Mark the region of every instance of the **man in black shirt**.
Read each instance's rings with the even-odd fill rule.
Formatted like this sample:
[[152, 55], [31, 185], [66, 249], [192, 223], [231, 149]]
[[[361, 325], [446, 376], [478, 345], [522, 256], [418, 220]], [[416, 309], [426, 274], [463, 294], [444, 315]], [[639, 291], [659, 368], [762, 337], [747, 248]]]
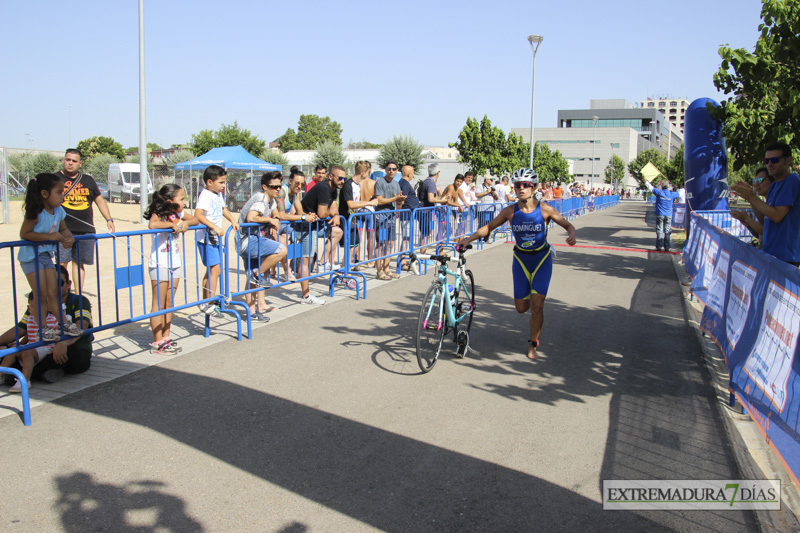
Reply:
[[[108, 206], [92, 176], [81, 172], [82, 156], [79, 150], [71, 148], [66, 151], [63, 163], [63, 169], [55, 174], [64, 181], [65, 189], [64, 201], [62, 205], [67, 215], [64, 223], [73, 235], [77, 236], [97, 233], [92, 220], [94, 215], [92, 205], [96, 204], [101, 214], [107, 221], [108, 231], [114, 233], [115, 227]], [[79, 293], [83, 291], [83, 284], [85, 280], [85, 270], [84, 265], [94, 265], [94, 255], [96, 240], [77, 240], [75, 245], [68, 250], [59, 244], [59, 261], [65, 268], [72, 262], [72, 275]]]
[[[332, 216], [328, 223], [332, 235], [336, 229], [340, 239], [342, 235], [339, 219], [337, 196], [340, 189], [344, 183], [346, 174], [343, 167], [337, 165], [332, 167], [327, 179], [320, 182], [309, 190], [301, 201], [302, 213], [315, 213], [321, 221]], [[302, 245], [301, 277], [308, 277], [310, 258], [315, 255], [317, 240], [317, 227], [321, 222], [312, 225], [303, 221], [298, 225], [297, 232]], [[303, 296], [301, 302], [309, 304], [321, 305], [326, 302], [310, 293], [307, 281], [301, 281], [301, 287]]]

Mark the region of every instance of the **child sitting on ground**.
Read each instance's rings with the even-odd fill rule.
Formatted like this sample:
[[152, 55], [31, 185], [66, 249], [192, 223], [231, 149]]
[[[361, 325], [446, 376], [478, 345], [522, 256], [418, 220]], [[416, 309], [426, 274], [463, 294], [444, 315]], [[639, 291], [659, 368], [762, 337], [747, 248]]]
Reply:
[[[53, 352], [54, 344], [48, 344], [13, 354], [6, 355], [0, 361], [0, 366], [11, 368], [18, 358], [21, 364], [21, 370], [28, 384], [28, 389], [31, 389], [31, 377], [34, 366], [44, 359], [47, 355]], [[37, 343], [39, 336], [39, 326], [36, 320], [37, 311], [34, 308], [35, 303], [33, 291], [27, 294], [28, 304], [28, 314], [26, 322], [26, 343]], [[56, 328], [58, 324], [56, 317], [52, 314], [48, 314], [46, 320], [46, 327]], [[17, 378], [9, 390], [9, 393], [21, 393], [21, 383]]]

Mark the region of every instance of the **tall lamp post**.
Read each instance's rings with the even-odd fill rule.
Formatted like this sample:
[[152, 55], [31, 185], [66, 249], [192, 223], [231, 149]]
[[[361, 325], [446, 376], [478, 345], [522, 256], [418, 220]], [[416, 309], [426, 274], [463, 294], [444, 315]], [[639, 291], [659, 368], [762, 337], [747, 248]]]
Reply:
[[592, 160], [591, 169], [590, 186], [590, 190], [594, 188], [593, 186], [594, 172], [595, 156], [596, 134], [596, 127], [599, 117], [597, 116], [592, 116], [593, 124], [593, 141]]
[[527, 39], [530, 43], [533, 54], [533, 65], [532, 88], [531, 120], [530, 141], [530, 163], [529, 168], [533, 169], [534, 167], [533, 163], [534, 157], [534, 114], [535, 92], [535, 67], [536, 55], [539, 46], [543, 40], [543, 36], [539, 35], [529, 35]]

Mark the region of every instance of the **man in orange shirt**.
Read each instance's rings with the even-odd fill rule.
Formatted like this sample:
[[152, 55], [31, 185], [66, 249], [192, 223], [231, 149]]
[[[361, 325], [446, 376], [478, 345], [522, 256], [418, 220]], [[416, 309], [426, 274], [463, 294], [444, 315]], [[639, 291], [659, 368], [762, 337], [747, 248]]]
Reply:
[[556, 200], [560, 200], [561, 199], [563, 194], [563, 190], [561, 185], [559, 182], [553, 190], [554, 199]]

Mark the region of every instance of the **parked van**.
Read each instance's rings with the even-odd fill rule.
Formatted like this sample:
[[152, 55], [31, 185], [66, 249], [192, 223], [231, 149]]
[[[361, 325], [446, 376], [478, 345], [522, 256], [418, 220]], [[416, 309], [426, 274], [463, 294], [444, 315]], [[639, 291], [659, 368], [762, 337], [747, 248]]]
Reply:
[[[114, 163], [109, 165], [108, 177], [109, 195], [110, 202], [118, 201], [125, 202], [135, 201], [140, 202], [140, 165], [137, 163]], [[148, 196], [152, 195], [153, 191], [152, 179], [148, 180], [147, 192]]]

